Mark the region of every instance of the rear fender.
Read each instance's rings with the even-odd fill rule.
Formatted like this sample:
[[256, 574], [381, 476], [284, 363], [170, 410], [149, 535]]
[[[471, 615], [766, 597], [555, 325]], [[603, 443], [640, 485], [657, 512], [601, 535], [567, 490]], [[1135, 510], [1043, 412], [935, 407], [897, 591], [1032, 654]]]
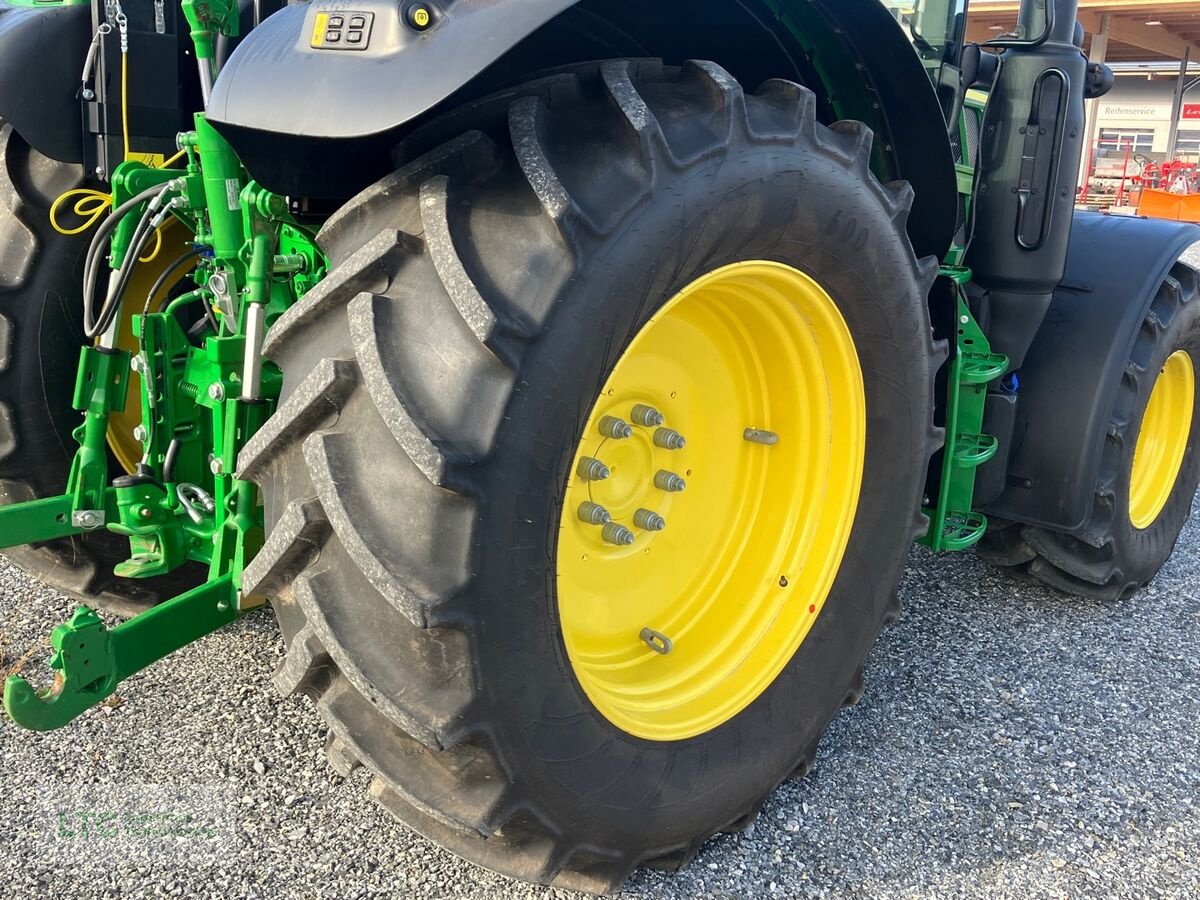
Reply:
[[91, 10], [87, 2], [29, 4], [0, 0], [0, 114], [36, 151], [60, 161], [74, 163], [83, 161], [83, 146], [80, 104], [76, 94], [80, 86], [80, 77], [91, 36]]
[[1065, 278], [1056, 291], [1046, 317], [1019, 373], [1019, 396], [1011, 445], [1000, 457], [1008, 456], [1007, 487], [985, 511], [991, 516], [1068, 532], [1079, 531], [1090, 517], [1101, 466], [1101, 458], [1122, 375], [1140, 328], [1160, 287], [1184, 251], [1200, 239], [1200, 229], [1192, 224], [1081, 213], [1075, 216]]

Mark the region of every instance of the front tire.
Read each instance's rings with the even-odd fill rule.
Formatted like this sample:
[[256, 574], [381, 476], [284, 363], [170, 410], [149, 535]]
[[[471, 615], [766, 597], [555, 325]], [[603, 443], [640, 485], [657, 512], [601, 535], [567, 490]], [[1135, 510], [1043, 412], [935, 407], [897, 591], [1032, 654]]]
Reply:
[[[245, 574], [244, 590], [270, 594], [289, 648], [276, 683], [312, 694], [331, 727], [329, 758], [344, 771], [362, 762], [376, 774], [371, 793], [407, 824], [468, 859], [516, 878], [593, 891], [617, 889], [637, 865], [678, 868], [715, 832], [746, 826], [781, 780], [810, 766], [818, 737], [841, 705], [860, 694], [863, 661], [884, 621], [896, 612], [895, 590], [910, 541], [928, 526], [918, 510], [928, 461], [942, 436], [932, 425], [934, 374], [946, 350], [933, 342], [926, 299], [938, 264], [916, 260], [904, 228], [913, 195], [907, 185], [881, 186], [870, 173], [871, 134], [856, 122], [820, 127], [809, 91], [775, 80], [748, 97], [725, 71], [705, 62], [667, 70], [656, 64], [610, 62], [598, 72], [553, 77], [510, 92], [499, 130], [490, 127], [495, 100], [452, 116], [486, 126], [424, 156], [351, 201], [321, 232], [335, 268], [268, 333], [266, 353], [284, 369], [280, 411], [245, 448], [239, 469], [263, 488], [270, 537]], [[803, 273], [833, 301], [854, 343], [865, 402], [865, 448], [852, 527], [812, 627], [781, 671], [752, 701], [696, 733], [638, 736], [588, 699], [564, 639], [554, 560], [583, 427], [624, 352], [671, 298], [722, 269], [754, 260]], [[715, 604], [736, 607], [740, 598], [719, 593]]]

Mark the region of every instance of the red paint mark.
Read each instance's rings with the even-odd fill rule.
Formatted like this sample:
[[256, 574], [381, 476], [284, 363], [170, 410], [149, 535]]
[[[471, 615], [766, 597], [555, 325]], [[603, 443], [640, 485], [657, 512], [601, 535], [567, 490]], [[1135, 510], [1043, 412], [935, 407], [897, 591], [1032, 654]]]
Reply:
[[816, 608], [815, 603], [814, 605], [810, 605], [809, 610], [810, 614], [814, 614], [816, 612]]

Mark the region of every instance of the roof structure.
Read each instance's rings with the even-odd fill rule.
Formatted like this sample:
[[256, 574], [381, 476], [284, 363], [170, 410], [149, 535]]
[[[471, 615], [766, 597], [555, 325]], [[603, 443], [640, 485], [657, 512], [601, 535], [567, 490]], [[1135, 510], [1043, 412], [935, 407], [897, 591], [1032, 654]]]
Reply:
[[[1080, 20], [1088, 33], [1088, 50], [1093, 36], [1104, 31], [1105, 17], [1110, 17], [1108, 24], [1109, 41], [1107, 59], [1111, 63], [1181, 61], [1189, 49], [1192, 61], [1200, 61], [1200, 0], [1080, 0]], [[970, 7], [968, 40], [982, 43], [1012, 29], [1021, 5], [1017, 0], [972, 0]]]

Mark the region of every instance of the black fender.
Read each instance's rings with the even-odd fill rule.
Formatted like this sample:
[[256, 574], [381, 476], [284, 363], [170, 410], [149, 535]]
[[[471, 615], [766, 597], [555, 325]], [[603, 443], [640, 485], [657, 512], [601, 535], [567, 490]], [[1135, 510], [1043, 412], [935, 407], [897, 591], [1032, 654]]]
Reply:
[[[554, 0], [441, 0], [419, 4], [389, 0], [315, 0], [282, 8], [243, 40], [219, 75], [208, 108], [208, 119], [228, 138], [256, 179], [280, 193], [337, 199], [359, 190], [391, 169], [389, 153], [406, 130], [446, 105], [521, 83], [542, 70], [617, 56], [661, 57], [670, 65], [692, 58], [711, 59], [726, 67], [750, 89], [772, 76], [801, 81], [818, 94], [822, 119], [853, 118], [872, 126], [877, 136], [876, 170], [885, 178], [909, 180], [918, 197], [909, 230], [919, 254], [943, 256], [954, 237], [958, 200], [953, 157], [941, 109], [928, 75], [901, 26], [878, 0]], [[351, 50], [342, 37], [335, 48], [315, 37], [321, 16], [370, 16], [369, 29]], [[430, 25], [419, 29], [408, 16], [416, 5], [431, 11]]]
[[1065, 279], [1056, 290], [1048, 312], [1021, 370], [1006, 486], [999, 498], [984, 510], [990, 516], [1070, 533], [1079, 531], [1090, 518], [1100, 470], [1102, 454], [1120, 383], [1138, 332], [1162, 283], [1185, 250], [1200, 239], [1200, 226], [1156, 220], [1080, 213], [1074, 219]]
[[77, 95], [83, 64], [91, 37], [91, 10], [88, 4], [21, 6], [0, 0], [0, 117], [10, 123], [26, 142], [42, 154], [64, 162], [77, 163], [83, 160], [82, 119]]

